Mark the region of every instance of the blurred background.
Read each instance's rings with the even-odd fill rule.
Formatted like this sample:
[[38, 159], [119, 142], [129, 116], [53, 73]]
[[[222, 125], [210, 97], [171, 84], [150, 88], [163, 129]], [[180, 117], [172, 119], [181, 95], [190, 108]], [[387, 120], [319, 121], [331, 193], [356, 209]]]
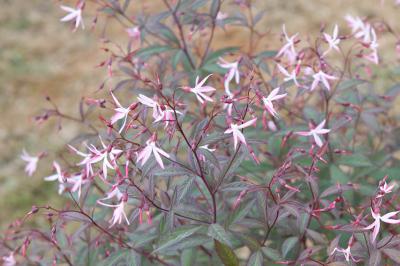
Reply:
[[[53, 120], [37, 126], [33, 118], [44, 108], [51, 107], [44, 97], [49, 96], [66, 114], [77, 116], [79, 100], [82, 96], [97, 97], [104, 97], [104, 91], [97, 91], [106, 76], [105, 69], [95, 67], [107, 57], [101, 50], [102, 44], [98, 42], [99, 32], [90, 30], [91, 22], [94, 13], [89, 4], [84, 17], [87, 30], [72, 32], [69, 24], [62, 23], [58, 20], [66, 14], [59, 8], [59, 4], [74, 5], [74, 1], [42, 0], [0, 0], [0, 187], [0, 228], [3, 229], [14, 220], [29, 211], [32, 205], [44, 205], [51, 202], [51, 205], [60, 207], [63, 203], [62, 198], [58, 196], [56, 185], [51, 182], [44, 182], [43, 177], [50, 175], [52, 171], [51, 163], [52, 155], [46, 160], [40, 161], [38, 171], [30, 178], [23, 171], [24, 163], [19, 157], [24, 148], [31, 154], [35, 155], [43, 151], [53, 154], [64, 147], [66, 143], [82, 129], [77, 124], [65, 122], [61, 131], [57, 131], [57, 122]], [[290, 35], [299, 31], [303, 39], [317, 34], [322, 25], [327, 24], [329, 34], [336, 22], [342, 31], [348, 31], [343, 17], [347, 14], [364, 17], [379, 17], [398, 30], [400, 25], [398, 20], [400, 8], [395, 5], [395, 0], [382, 1], [378, 0], [293, 0], [289, 1], [275, 0], [259, 0], [254, 2], [257, 7], [255, 11], [265, 10], [265, 15], [257, 29], [271, 32], [271, 40], [261, 44], [262, 48], [275, 49], [280, 48], [279, 37], [284, 22]], [[238, 45], [246, 46], [248, 33], [239, 28], [228, 28], [224, 31], [220, 29], [213, 43], [214, 47], [222, 46], [229, 42], [229, 46]], [[392, 63], [398, 59], [393, 59], [395, 40], [391, 39], [380, 39], [380, 55]], [[124, 47], [129, 39], [123, 27], [112, 26], [107, 33]], [[153, 10], [159, 11], [159, 0], [150, 0], [146, 1], [132, 0], [133, 4], [139, 9], [149, 13]], [[235, 12], [236, 7], [226, 0], [221, 11], [231, 14]], [[384, 87], [384, 82], [386, 73], [381, 73]]]

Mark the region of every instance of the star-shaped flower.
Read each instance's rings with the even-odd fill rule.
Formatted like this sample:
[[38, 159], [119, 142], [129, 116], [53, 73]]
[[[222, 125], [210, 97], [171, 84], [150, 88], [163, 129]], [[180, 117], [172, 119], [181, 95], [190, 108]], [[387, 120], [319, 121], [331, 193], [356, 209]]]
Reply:
[[234, 148], [236, 149], [238, 142], [239, 141], [244, 144], [246, 144], [246, 141], [244, 136], [241, 130], [252, 125], [256, 122], [257, 118], [254, 118], [240, 125], [232, 123], [230, 126], [231, 127], [224, 132], [226, 134], [233, 134], [234, 144]]
[[82, 29], [84, 29], [85, 28], [84, 23], [82, 17], [82, 5], [79, 5], [77, 9], [72, 8], [67, 6], [62, 5], [59, 7], [65, 11], [69, 13], [69, 14], [60, 19], [62, 20], [59, 21], [66, 22], [75, 20], [75, 30], [81, 25]]
[[314, 139], [316, 144], [320, 147], [324, 146], [323, 145], [323, 143], [321, 139], [318, 135], [326, 134], [330, 132], [330, 129], [325, 129], [323, 128], [326, 122], [326, 120], [323, 120], [318, 126], [314, 128], [309, 131], [301, 131], [294, 133], [303, 136], [313, 136]]
[[188, 87], [184, 87], [184, 90], [189, 91], [195, 94], [199, 102], [202, 104], [206, 101], [214, 102], [213, 101], [213, 99], [204, 93], [208, 92], [212, 92], [216, 90], [216, 89], [210, 86], [203, 86], [207, 80], [212, 74], [211, 74], [209, 75], [199, 82], [199, 76], [197, 76], [195, 83], [195, 87], [192, 88]]
[[146, 147], [139, 153], [137, 158], [137, 162], [141, 162], [142, 167], [148, 160], [150, 158], [151, 154], [153, 154], [157, 162], [162, 169], [164, 169], [164, 165], [161, 157], [160, 154], [167, 158], [171, 157], [164, 151], [156, 146], [155, 138], [154, 136], [147, 140], [146, 143]]
[[19, 157], [27, 163], [25, 167], [25, 172], [29, 175], [27, 176], [32, 176], [36, 170], [37, 169], [37, 165], [39, 160], [39, 156], [32, 156], [27, 153], [25, 149], [22, 151], [22, 155]]
[[320, 70], [320, 71], [316, 73], [313, 75], [313, 79], [314, 79], [310, 88], [311, 91], [313, 91], [319, 83], [323, 82], [322, 83], [328, 91], [329, 89], [330, 91], [330, 85], [328, 80], [333, 80], [337, 79], [336, 77], [329, 75]]
[[381, 217], [380, 213], [375, 213], [371, 207], [371, 214], [374, 219], [374, 222], [368, 226], [363, 229], [368, 230], [369, 230], [373, 228], [373, 232], [371, 236], [371, 241], [374, 242], [376, 242], [375, 241], [380, 229], [380, 225], [381, 221], [385, 223], [393, 224], [397, 224], [400, 223], [400, 220], [391, 219], [391, 218], [399, 213], [399, 211], [390, 212], [382, 216]]
[[338, 37], [338, 25], [335, 25], [332, 35], [331, 37], [328, 33], [323, 33], [325, 39], [329, 46], [328, 50], [324, 52], [323, 56], [324, 56], [329, 53], [332, 49], [335, 49], [336, 51], [340, 51], [339, 50], [338, 44], [340, 43], [340, 39]]
[[266, 109], [269, 113], [275, 117], [278, 117], [278, 114], [274, 108], [273, 104], [272, 102], [283, 98], [287, 96], [287, 93], [277, 95], [280, 89], [279, 87], [271, 91], [271, 92], [267, 97], [263, 97], [262, 99]]

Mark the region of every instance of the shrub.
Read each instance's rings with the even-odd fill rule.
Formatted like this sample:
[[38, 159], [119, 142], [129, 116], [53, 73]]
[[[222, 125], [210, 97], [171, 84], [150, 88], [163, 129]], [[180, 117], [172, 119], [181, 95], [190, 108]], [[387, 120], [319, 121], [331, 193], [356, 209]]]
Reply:
[[[362, 263], [377, 265], [400, 263], [398, 224], [398, 202], [397, 185], [392, 181], [400, 171], [398, 161], [394, 155], [397, 149], [398, 117], [392, 110], [394, 100], [400, 90], [398, 83], [388, 89], [376, 88], [377, 69], [390, 71], [392, 65], [380, 62], [378, 51], [378, 37], [385, 35], [398, 36], [390, 26], [376, 18], [363, 19], [349, 15], [345, 18], [350, 29], [333, 24], [322, 28], [319, 35], [310, 40], [292, 33], [293, 29], [282, 28], [282, 45], [275, 50], [262, 50], [263, 45], [272, 36], [256, 28], [264, 13], [255, 13], [250, 1], [231, 1], [236, 11], [229, 15], [222, 11], [228, 4], [223, 1], [163, 0], [159, 12], [150, 15], [140, 12], [133, 16], [134, 2], [112, 0], [89, 1], [80, 0], [75, 7], [60, 6], [67, 14], [61, 21], [72, 23], [74, 30], [85, 27], [82, 16], [88, 21], [86, 10], [96, 8], [93, 27], [102, 20], [117, 21], [130, 37], [126, 46], [102, 37], [108, 58], [98, 66], [107, 68], [108, 76], [96, 95], [103, 93], [104, 98], [85, 98], [79, 105], [79, 117], [72, 117], [65, 114], [48, 98], [52, 106], [36, 117], [39, 123], [56, 117], [61, 122], [79, 122], [86, 133], [78, 135], [53, 163], [55, 174], [44, 179], [58, 182], [59, 192], [68, 199], [68, 204], [60, 209], [50, 206], [36, 206], [21, 220], [11, 225], [2, 242], [6, 250], [3, 259], [12, 266], [16, 260], [26, 264], [46, 264], [91, 265], [100, 262], [105, 265], [235, 265], [246, 263], [250, 265], [340, 265]], [[249, 34], [248, 48], [227, 46], [215, 50], [213, 40], [216, 30], [242, 26]], [[49, 228], [39, 229], [25, 225], [25, 221], [39, 215], [46, 217]], [[37, 161], [47, 155], [33, 156], [24, 154], [29, 175], [35, 172]]]

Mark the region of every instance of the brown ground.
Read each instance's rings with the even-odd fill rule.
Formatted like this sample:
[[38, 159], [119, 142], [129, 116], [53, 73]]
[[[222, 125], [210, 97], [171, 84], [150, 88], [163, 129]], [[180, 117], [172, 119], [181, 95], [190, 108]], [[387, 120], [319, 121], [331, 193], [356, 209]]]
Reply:
[[[51, 173], [51, 166], [46, 161], [38, 165], [40, 169], [31, 179], [23, 173], [23, 164], [19, 158], [19, 154], [24, 146], [30, 152], [38, 152], [44, 150], [51, 152], [60, 148], [79, 128], [72, 124], [65, 124], [63, 130], [57, 134], [55, 122], [38, 127], [34, 125], [32, 118], [42, 108], [47, 106], [43, 96], [48, 95], [67, 113], [74, 115], [77, 109], [77, 103], [81, 96], [91, 94], [95, 91], [105, 76], [104, 70], [93, 67], [105, 57], [100, 50], [95, 35], [79, 30], [73, 34], [67, 25], [59, 22], [59, 18], [64, 14], [58, 7], [58, 0], [0, 0], [0, 131], [0, 211], [0, 228], [28, 210], [32, 204], [44, 204], [51, 198], [54, 203], [56, 192], [55, 188], [43, 182], [42, 177]], [[317, 33], [321, 23], [346, 25], [342, 17], [348, 13], [361, 16], [383, 16], [390, 25], [399, 28], [398, 17], [400, 9], [394, 7], [393, 0], [387, 0], [382, 7], [379, 0], [313, 0], [284, 1], [280, 0], [260, 0], [255, 2], [267, 11], [265, 18], [259, 25], [259, 29], [270, 30], [276, 34], [280, 34], [281, 24], [285, 22], [289, 32], [299, 31], [303, 36]], [[230, 45], [245, 43], [249, 33], [236, 29], [232, 29], [227, 33], [219, 32], [215, 41], [216, 47], [229, 42]], [[123, 42], [126, 34], [122, 29], [114, 29], [112, 34], [120, 36]], [[280, 44], [267, 42], [261, 48], [277, 48]], [[157, 1], [147, 1], [145, 5], [150, 12]], [[225, 12], [235, 12], [231, 6], [225, 6]], [[387, 43], [392, 50], [393, 39]], [[86, 26], [90, 25], [90, 21], [86, 21]], [[381, 44], [384, 50], [385, 44]]]

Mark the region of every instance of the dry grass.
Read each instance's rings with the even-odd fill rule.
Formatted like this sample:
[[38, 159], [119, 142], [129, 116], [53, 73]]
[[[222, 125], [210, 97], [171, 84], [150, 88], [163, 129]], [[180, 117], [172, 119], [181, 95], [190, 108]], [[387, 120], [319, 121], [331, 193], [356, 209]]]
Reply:
[[[59, 103], [61, 108], [72, 115], [77, 109], [76, 104], [82, 95], [92, 94], [103, 80], [105, 74], [103, 70], [93, 67], [104, 58], [94, 35], [80, 31], [72, 33], [67, 25], [59, 23], [59, 19], [63, 13], [57, 7], [58, 1], [42, 0], [0, 0], [1, 7], [0, 12], [0, 141], [2, 145], [0, 152], [0, 194], [2, 198], [0, 205], [0, 226], [3, 226], [28, 210], [32, 204], [43, 204], [55, 195], [55, 189], [49, 184], [44, 185], [42, 177], [50, 173], [51, 169], [49, 164], [41, 162], [40, 171], [30, 178], [23, 173], [23, 164], [19, 158], [22, 148], [26, 147], [28, 151], [56, 151], [80, 129], [76, 125], [67, 124], [61, 132], [55, 133], [55, 123], [50, 123], [40, 127], [34, 125], [31, 118], [47, 105], [43, 97], [48, 94], [54, 101]], [[304, 36], [315, 34], [323, 23], [344, 25], [343, 16], [349, 13], [356, 15], [384, 17], [388, 23], [399, 29], [398, 16], [399, 10], [394, 8], [390, 0], [386, 0], [385, 5], [381, 6], [378, 0], [334, 0], [312, 1], [308, 0], [290, 1], [273, 0], [265, 1], [256, 1], [260, 8], [266, 10], [265, 18], [259, 25], [260, 29], [271, 30], [273, 40], [280, 32], [281, 23], [286, 23], [289, 32], [299, 31]], [[248, 33], [236, 28], [225, 32], [219, 31], [214, 43], [216, 47], [227, 44], [247, 45]], [[116, 28], [110, 33], [125, 41], [126, 34], [121, 28]], [[149, 12], [158, 5], [157, 1], [147, 1], [144, 5]], [[267, 40], [260, 48], [277, 48], [279, 44]], [[393, 47], [393, 39], [382, 42], [381, 47]], [[236, 12], [232, 6], [225, 6], [227, 12]], [[393, 53], [384, 53], [386, 59]]]

